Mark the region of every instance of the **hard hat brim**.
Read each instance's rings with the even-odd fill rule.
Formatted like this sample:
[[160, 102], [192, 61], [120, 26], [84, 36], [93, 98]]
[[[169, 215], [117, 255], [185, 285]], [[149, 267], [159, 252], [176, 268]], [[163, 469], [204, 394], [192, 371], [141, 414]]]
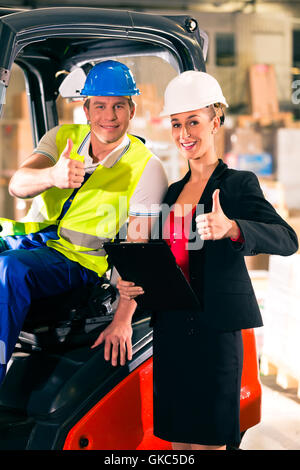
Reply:
[[84, 97], [99, 96], [133, 96], [140, 95], [140, 91], [138, 89], [134, 92], [126, 92], [119, 90], [112, 92], [107, 92], [103, 91], [103, 92], [100, 91], [96, 93], [90, 90], [86, 90], [84, 89], [80, 91], [80, 96]]
[[[205, 107], [216, 103], [215, 102], [214, 100], [213, 102], [209, 100], [207, 102], [199, 104], [195, 104], [195, 107], [191, 107], [191, 105], [176, 107], [176, 104], [173, 105], [175, 106], [171, 108], [164, 108], [160, 114], [158, 115], [161, 117], [167, 117], [173, 115], [196, 110], [205, 108]], [[226, 101], [224, 97], [224, 100], [218, 102], [228, 107], [229, 107], [228, 103]]]

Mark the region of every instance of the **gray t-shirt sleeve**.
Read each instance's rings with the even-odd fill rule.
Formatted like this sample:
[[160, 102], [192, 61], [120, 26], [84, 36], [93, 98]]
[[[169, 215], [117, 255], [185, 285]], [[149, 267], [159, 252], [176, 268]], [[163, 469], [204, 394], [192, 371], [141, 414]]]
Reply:
[[39, 153], [44, 155], [48, 157], [52, 160], [53, 163], [56, 163], [59, 157], [56, 142], [56, 135], [58, 131], [61, 126], [56, 126], [46, 133], [41, 139], [38, 144], [33, 153]]
[[130, 200], [129, 215], [132, 216], [140, 216], [148, 217], [158, 216], [160, 209], [160, 205], [167, 190], [168, 186], [168, 181], [166, 173], [162, 163], [158, 157], [152, 156], [146, 165], [141, 177]]

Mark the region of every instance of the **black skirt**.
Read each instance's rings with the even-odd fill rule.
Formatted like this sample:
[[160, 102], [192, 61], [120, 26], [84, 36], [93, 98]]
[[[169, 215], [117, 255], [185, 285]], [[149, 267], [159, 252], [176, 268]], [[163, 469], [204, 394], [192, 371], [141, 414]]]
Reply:
[[197, 313], [184, 311], [158, 312], [153, 322], [153, 345], [154, 435], [162, 439], [172, 442], [191, 443], [205, 445], [235, 445], [240, 443], [240, 393], [243, 358], [243, 347], [241, 331], [225, 332], [209, 329], [202, 324]]

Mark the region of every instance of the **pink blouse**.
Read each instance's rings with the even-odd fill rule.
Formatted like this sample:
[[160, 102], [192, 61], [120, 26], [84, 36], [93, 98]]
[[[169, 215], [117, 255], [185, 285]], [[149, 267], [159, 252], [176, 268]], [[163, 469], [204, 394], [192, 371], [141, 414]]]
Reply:
[[188, 251], [186, 247], [189, 241], [189, 236], [191, 223], [192, 219], [196, 206], [185, 216], [175, 216], [174, 212], [175, 211], [171, 210], [167, 219], [164, 225], [163, 234], [163, 238], [168, 244], [176, 260], [177, 265], [181, 268], [188, 281], [189, 279], [189, 258]]
[[[175, 216], [174, 211], [171, 210], [168, 217], [165, 222], [163, 230], [163, 238], [169, 246], [176, 260], [177, 265], [180, 267], [189, 282], [189, 258], [187, 246], [189, 239], [190, 229], [192, 218], [196, 209], [196, 205], [186, 216]], [[237, 242], [242, 243], [245, 242], [240, 231], [238, 238], [230, 240]]]

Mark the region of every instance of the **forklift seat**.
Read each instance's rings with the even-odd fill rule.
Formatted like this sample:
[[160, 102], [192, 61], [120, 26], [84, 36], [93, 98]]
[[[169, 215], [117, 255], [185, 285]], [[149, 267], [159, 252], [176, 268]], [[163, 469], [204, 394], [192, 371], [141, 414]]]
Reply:
[[79, 289], [73, 289], [65, 293], [58, 295], [33, 301], [20, 333], [17, 348], [20, 347], [24, 350], [43, 349], [48, 349], [54, 346], [63, 345], [85, 344], [91, 341], [91, 337], [112, 320], [117, 296], [117, 291], [106, 279], [100, 278], [97, 284], [90, 284]]

